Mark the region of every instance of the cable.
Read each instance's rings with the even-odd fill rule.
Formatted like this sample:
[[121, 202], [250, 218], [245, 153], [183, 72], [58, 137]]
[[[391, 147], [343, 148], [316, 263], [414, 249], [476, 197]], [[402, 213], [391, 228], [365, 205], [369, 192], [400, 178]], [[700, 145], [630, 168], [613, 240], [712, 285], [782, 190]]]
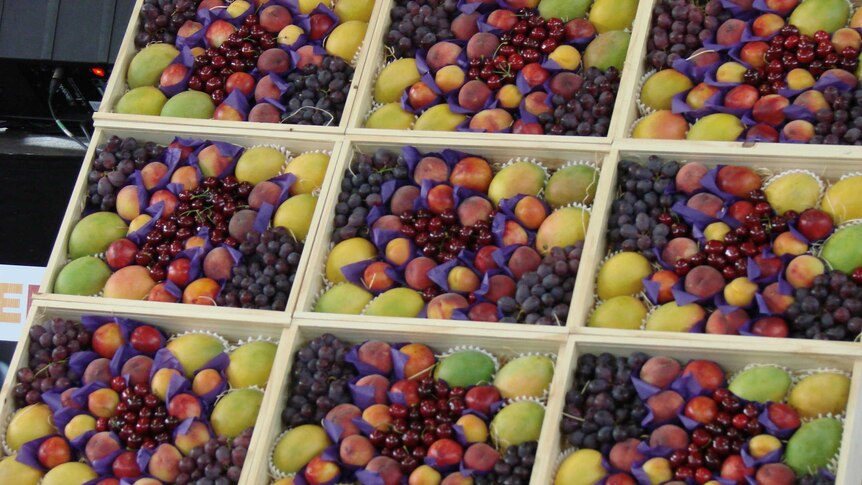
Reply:
[[88, 146], [75, 137], [71, 132], [56, 115], [53, 108], [53, 97], [58, 89], [63, 78], [63, 68], [57, 67], [54, 71], [49, 86], [48, 105], [51, 116], [55, 123], [63, 132], [67, 136], [81, 146], [84, 150], [88, 150]]

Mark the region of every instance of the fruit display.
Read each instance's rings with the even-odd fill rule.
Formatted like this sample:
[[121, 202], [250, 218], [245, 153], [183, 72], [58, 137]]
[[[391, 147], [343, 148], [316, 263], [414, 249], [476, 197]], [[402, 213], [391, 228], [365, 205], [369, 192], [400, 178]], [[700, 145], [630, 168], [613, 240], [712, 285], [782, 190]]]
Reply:
[[364, 122], [365, 128], [427, 131], [450, 131], [607, 137], [609, 131], [638, 4], [637, 0], [510, 0], [488, 1], [426, 0], [395, 0], [389, 12], [389, 22], [382, 33], [383, 54], [375, 77], [369, 83], [373, 104]]
[[283, 146], [263, 145], [244, 147], [224, 142], [178, 137], [165, 146], [132, 138], [106, 135], [96, 151], [86, 179], [87, 189], [80, 220], [74, 223], [68, 235], [68, 261], [57, 273], [52, 292], [60, 294], [276, 310], [285, 311], [299, 265], [329, 161], [329, 152], [314, 151], [292, 154]]
[[269, 334], [280, 335], [277, 331], [231, 342], [209, 330], [192, 330], [188, 322], [178, 327], [187, 329], [176, 332], [131, 319], [112, 316], [85, 315], [71, 319], [47, 316], [41, 309], [21, 343], [26, 349], [11, 381], [9, 415], [4, 417], [3, 446], [5, 456], [0, 463], [2, 482], [24, 485], [49, 484], [81, 485], [156, 484], [240, 484], [240, 480], [278, 344]]
[[[467, 344], [463, 339], [458, 347], [420, 344], [421, 336], [406, 337], [402, 332], [398, 345], [381, 340], [342, 339], [319, 328], [313, 333], [299, 332], [281, 414], [284, 432], [274, 437], [269, 457], [270, 483], [287, 484], [359, 483], [364, 484], [529, 484], [545, 412], [545, 403], [554, 374], [556, 356], [550, 352], [514, 353], [509, 342], [500, 339], [481, 347]], [[531, 342], [530, 347], [557, 350], [558, 342]]]
[[314, 312], [393, 317], [444, 319], [565, 326], [580, 261], [598, 179], [598, 169], [593, 163], [582, 161], [564, 162], [549, 155], [546, 159], [509, 158], [512, 152], [499, 150], [493, 158], [448, 149], [422, 152], [411, 146], [403, 147], [399, 153], [388, 148], [366, 149], [361, 144], [340, 179], [340, 191], [329, 209], [331, 250], [320, 253], [318, 264], [324, 268], [322, 289], [309, 304]]
[[340, 0], [334, 5], [331, 1], [279, 0], [145, 0], [141, 6], [134, 47], [139, 49], [132, 57], [125, 75], [127, 90], [111, 108], [115, 113], [124, 114], [322, 126], [339, 126], [353, 80], [360, 49], [371, 19], [374, 2], [363, 0]]
[[623, 353], [579, 353], [559, 424], [562, 453], [557, 461], [553, 482], [558, 485], [603, 483], [612, 484], [751, 484], [774, 485], [849, 483], [852, 477], [836, 482], [836, 468], [847, 409], [850, 373], [828, 368], [791, 369], [770, 363], [745, 364], [727, 355], [721, 356], [728, 364], [705, 359], [680, 359], [656, 353], [630, 352]]
[[862, 229], [857, 223], [861, 177], [856, 172], [825, 179], [806, 169], [761, 169], [710, 161], [710, 167], [698, 162], [683, 163], [655, 156], [641, 155], [641, 162], [624, 159], [620, 162], [608, 223], [606, 259], [600, 263], [595, 286], [596, 306], [586, 322], [589, 327], [734, 335], [747, 335], [841, 341], [857, 341], [862, 330], [862, 258], [852, 249]]
[[689, 0], [658, 0], [654, 5], [645, 54], [645, 73], [638, 88], [638, 108], [642, 117], [631, 128], [631, 137], [642, 138], [856, 145], [862, 144], [862, 88], [858, 85], [862, 19], [862, 15], [851, 15], [850, 3], [844, 0], [711, 0], [703, 4]]

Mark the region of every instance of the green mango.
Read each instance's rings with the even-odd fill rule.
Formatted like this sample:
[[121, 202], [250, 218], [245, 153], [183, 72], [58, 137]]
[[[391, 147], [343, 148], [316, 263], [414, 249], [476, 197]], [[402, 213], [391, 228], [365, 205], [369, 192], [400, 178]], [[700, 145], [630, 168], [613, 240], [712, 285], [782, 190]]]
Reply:
[[299, 426], [288, 431], [279, 439], [273, 452], [273, 464], [275, 468], [284, 473], [296, 473], [312, 459], [320, 454], [332, 444], [323, 428], [316, 425], [307, 424]]
[[277, 345], [271, 342], [263, 341], [253, 341], [245, 344], [235, 349], [229, 356], [230, 361], [226, 371], [227, 378], [232, 388], [240, 388], [254, 386], [265, 388], [271, 371], [277, 349]]
[[85, 217], [76, 224], [71, 233], [68, 244], [69, 256], [73, 259], [88, 255], [94, 255], [106, 251], [111, 243], [124, 237], [128, 231], [128, 226], [115, 212], [96, 212]]
[[416, 119], [415, 115], [404, 110], [399, 103], [392, 103], [383, 105], [369, 116], [365, 123], [365, 128], [376, 129], [389, 129], [406, 130], [410, 129]]
[[421, 131], [455, 131], [456, 128], [468, 118], [465, 115], [452, 112], [447, 103], [443, 103], [432, 107], [423, 112], [416, 121], [412, 130]]
[[251, 388], [233, 390], [221, 397], [215, 405], [211, 415], [211, 422], [214, 432], [219, 436], [223, 435], [233, 439], [246, 429], [255, 425], [264, 395], [262, 391]]
[[638, 0], [595, 0], [589, 14], [589, 19], [596, 29], [597, 33], [602, 33], [614, 30], [623, 30], [631, 27], [636, 15], [638, 7]]
[[501, 200], [511, 198], [521, 194], [536, 196], [542, 191], [546, 180], [546, 174], [543, 168], [531, 162], [519, 161], [508, 165], [495, 174], [488, 188], [488, 196], [494, 204], [498, 205]]
[[158, 88], [151, 86], [142, 86], [129, 91], [122, 96], [115, 107], [115, 113], [128, 114], [159, 116], [164, 105], [167, 101], [167, 97]]
[[819, 418], [804, 424], [796, 431], [787, 443], [784, 458], [785, 463], [789, 466], [799, 475], [809, 474], [827, 466], [830, 460], [839, 452], [843, 428], [842, 422], [832, 418]]
[[467, 387], [491, 382], [496, 369], [494, 360], [483, 352], [472, 350], [465, 350], [450, 355], [442, 359], [435, 368], [434, 379], [443, 380], [453, 387]]
[[508, 399], [524, 396], [541, 398], [549, 388], [553, 378], [554, 368], [554, 362], [550, 357], [541, 355], [531, 355], [517, 358], [504, 365], [496, 375], [494, 381], [494, 385], [499, 391], [502, 397]]
[[603, 71], [613, 67], [621, 71], [623, 67], [631, 38], [631, 34], [624, 31], [610, 31], [598, 35], [587, 47], [584, 53], [583, 60], [586, 68], [595, 67]]
[[731, 114], [723, 113], [715, 113], [704, 117], [700, 119], [692, 126], [687, 135], [687, 140], [720, 141], [734, 141], [741, 135], [745, 128], [743, 124], [739, 118]]
[[829, 237], [823, 246], [820, 257], [825, 260], [832, 269], [841, 271], [847, 274], [852, 273], [855, 268], [862, 266], [862, 253], [858, 249], [862, 243], [862, 225], [852, 225], [838, 230]]
[[131, 89], [143, 86], [157, 86], [159, 82], [161, 74], [180, 53], [173, 45], [162, 43], [152, 44], [144, 48], [135, 55], [129, 65], [127, 76], [127, 83]]
[[364, 289], [356, 285], [349, 283], [340, 283], [326, 291], [318, 300], [314, 308], [314, 312], [325, 313], [350, 314], [359, 315], [365, 307], [372, 300], [373, 295]]
[[743, 399], [764, 403], [769, 401], [782, 402], [791, 384], [791, 379], [787, 372], [780, 368], [769, 366], [759, 366], [750, 368], [738, 374], [729, 385], [729, 390]]
[[687, 304], [683, 306], [678, 306], [676, 302], [672, 301], [657, 308], [649, 317], [645, 326], [646, 330], [656, 331], [687, 332], [696, 324], [706, 317], [706, 313], [702, 306], [695, 303]]
[[225, 350], [222, 340], [212, 335], [201, 333], [190, 333], [178, 337], [168, 342], [166, 347], [177, 359], [182, 366], [187, 378], [191, 379], [198, 370]]
[[490, 430], [491, 438], [498, 448], [504, 450], [511, 446], [516, 446], [522, 443], [532, 441], [538, 441], [546, 409], [540, 404], [533, 401], [519, 401], [508, 405], [498, 412], [490, 424]]
[[372, 316], [384, 316], [414, 318], [417, 317], [424, 307], [425, 303], [419, 293], [412, 289], [408, 288], [393, 288], [381, 294], [370, 303], [367, 307], [364, 314]]
[[197, 91], [185, 91], [169, 99], [162, 109], [160, 116], [199, 119], [208, 119], [212, 118], [215, 108], [211, 98], [208, 94]]
[[566, 22], [572, 19], [579, 18], [584, 18], [593, 0], [541, 0], [538, 5], [538, 9], [541, 16], [547, 19], [554, 18], [559, 18]]
[[594, 311], [590, 317], [588, 324], [589, 327], [600, 328], [613, 328], [635, 330], [640, 329], [643, 320], [647, 315], [648, 311], [644, 304], [638, 299], [632, 296], [626, 295], [615, 297], [601, 303]]
[[91, 296], [100, 292], [111, 275], [111, 270], [105, 262], [93, 256], [85, 256], [74, 260], [64, 266], [58, 274], [54, 283], [54, 292], [60, 294], [87, 296]]
[[830, 34], [846, 25], [850, 14], [850, 4], [845, 0], [805, 0], [794, 9], [789, 18], [787, 23], [797, 26], [801, 33], [812, 37], [817, 31], [822, 30]]
[[545, 186], [544, 197], [546, 202], [554, 208], [562, 207], [574, 203], [589, 205], [593, 202], [596, 192], [599, 175], [598, 170], [593, 166], [582, 164], [577, 164], [557, 170], [550, 178]]

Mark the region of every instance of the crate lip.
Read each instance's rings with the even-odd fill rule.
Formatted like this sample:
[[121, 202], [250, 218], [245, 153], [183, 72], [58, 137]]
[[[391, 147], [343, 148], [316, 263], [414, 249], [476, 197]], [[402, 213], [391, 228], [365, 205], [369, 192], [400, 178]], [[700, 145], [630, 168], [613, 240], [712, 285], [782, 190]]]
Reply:
[[[104, 298], [100, 297], [65, 295], [53, 293], [53, 283], [60, 270], [66, 264], [67, 242], [75, 223], [80, 220], [82, 204], [86, 197], [87, 176], [93, 160], [96, 146], [113, 133], [117, 133], [142, 139], [155, 137], [169, 140], [176, 136], [206, 139], [229, 140], [247, 147], [257, 144], [276, 144], [305, 147], [302, 151], [317, 150], [321, 149], [331, 151], [331, 160], [338, 160], [343, 144], [338, 138], [333, 139], [322, 135], [310, 135], [300, 136], [280, 132], [274, 133], [249, 130], [208, 130], [202, 127], [167, 125], [138, 125], [133, 123], [123, 124], [119, 123], [106, 127], [98, 127], [94, 134], [80, 171], [52, 250], [39, 291], [34, 299], [47, 302], [73, 302], [90, 304], [93, 308], [140, 308], [145, 309], [170, 308], [179, 313], [178, 306], [189, 307], [195, 305]], [[282, 312], [266, 310], [200, 306], [194, 311], [207, 315], [234, 315], [238, 321], [278, 322], [283, 325], [289, 325], [298, 299], [311, 249], [303, 252], [286, 309]], [[317, 204], [306, 241], [306, 246], [312, 246], [320, 223], [323, 204]], [[325, 201], [336, 163], [329, 163], [318, 201]]]

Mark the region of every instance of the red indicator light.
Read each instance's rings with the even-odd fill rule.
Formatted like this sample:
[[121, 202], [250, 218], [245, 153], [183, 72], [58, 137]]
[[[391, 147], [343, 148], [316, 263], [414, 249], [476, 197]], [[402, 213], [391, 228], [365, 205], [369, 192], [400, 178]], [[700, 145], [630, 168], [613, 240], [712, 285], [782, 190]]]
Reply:
[[90, 69], [91, 73], [99, 77], [105, 77], [106, 73], [104, 69], [96, 67]]

